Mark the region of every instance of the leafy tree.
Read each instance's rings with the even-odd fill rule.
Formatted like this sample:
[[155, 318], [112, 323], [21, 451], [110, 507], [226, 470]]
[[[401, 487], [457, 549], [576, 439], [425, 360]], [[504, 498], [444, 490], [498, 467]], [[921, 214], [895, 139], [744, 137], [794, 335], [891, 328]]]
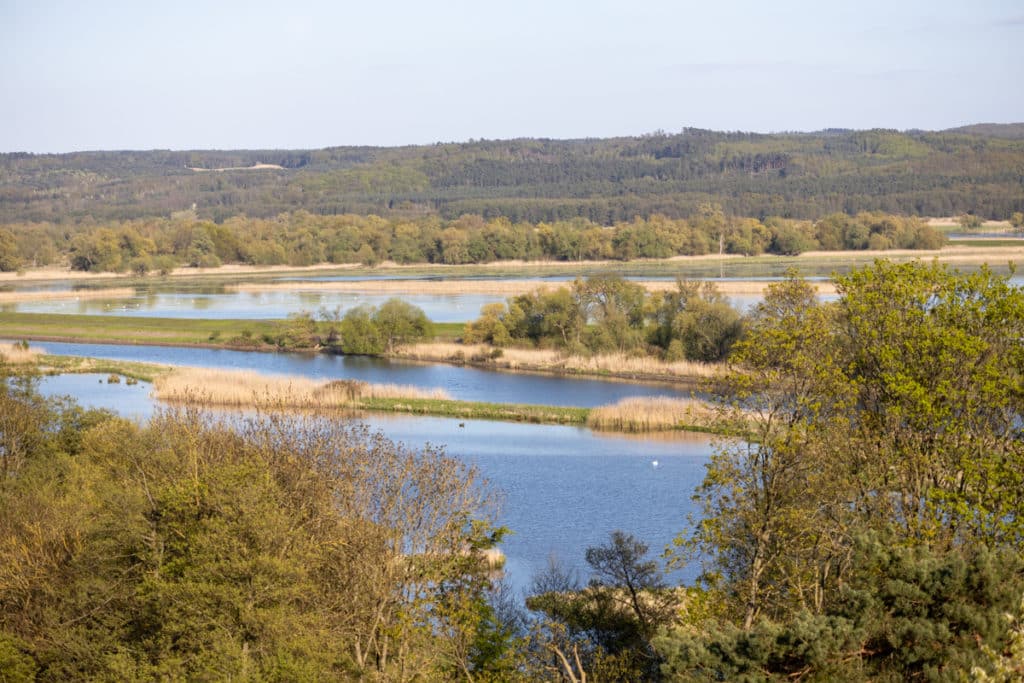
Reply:
[[512, 342], [512, 338], [504, 320], [509, 309], [503, 303], [492, 303], [483, 305], [479, 319], [466, 323], [463, 334], [463, 342], [468, 344], [479, 343], [488, 343], [498, 347], [508, 346]]
[[398, 346], [432, 338], [432, 326], [422, 309], [397, 298], [390, 298], [374, 311], [371, 318], [384, 342], [385, 350], [391, 353]]
[[9, 230], [0, 230], [0, 272], [10, 272], [18, 270], [21, 266], [21, 259], [18, 252], [18, 247], [15, 236]]
[[362, 355], [377, 355], [385, 351], [385, 343], [374, 320], [374, 309], [370, 306], [364, 305], [347, 310], [339, 325], [339, 332], [341, 339], [341, 349], [343, 353]]
[[966, 213], [959, 216], [958, 215], [957, 222], [963, 229], [968, 230], [980, 228], [983, 224], [983, 220], [980, 216], [970, 213]]
[[[265, 679], [292, 680], [361, 678], [399, 681], [439, 679], [475, 666], [459, 643], [473, 642], [489, 628], [476, 611], [489, 585], [480, 551], [501, 536], [487, 522], [491, 514], [490, 496], [473, 471], [433, 450], [413, 451], [337, 419], [293, 418], [271, 414], [245, 419], [218, 420], [189, 410], [161, 413], [147, 427], [108, 416], [98, 420], [64, 419], [56, 411], [37, 423], [44, 439], [30, 443], [16, 476], [7, 476], [0, 508], [0, 676], [34, 676], [39, 680]], [[64, 424], [78, 432], [78, 439], [58, 439]]]
[[836, 279], [841, 298], [835, 304], [816, 304], [811, 288], [796, 278], [772, 287], [750, 321], [749, 333], [736, 347], [732, 359], [737, 371], [727, 381], [737, 425], [752, 435], [747, 443], [727, 446], [715, 454], [696, 497], [703, 511], [685, 545], [709, 559], [708, 576], [721, 588], [736, 621], [749, 631], [762, 618], [783, 622], [801, 608], [821, 614], [850, 570], [852, 534], [883, 527], [896, 536], [892, 542], [923, 547], [938, 553], [979, 543], [994, 549], [1020, 546], [1022, 541], [1024, 449], [1018, 437], [1021, 418], [1020, 387], [1024, 357], [1024, 294], [987, 270], [965, 275], [934, 264], [879, 262]]

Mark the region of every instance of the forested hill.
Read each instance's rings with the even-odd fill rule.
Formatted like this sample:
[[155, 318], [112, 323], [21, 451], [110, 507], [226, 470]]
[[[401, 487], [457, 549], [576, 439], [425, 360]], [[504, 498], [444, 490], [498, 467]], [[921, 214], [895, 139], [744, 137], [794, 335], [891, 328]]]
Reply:
[[466, 213], [538, 222], [582, 216], [602, 225], [658, 213], [674, 218], [690, 216], [703, 202], [719, 203], [728, 214], [761, 217], [772, 215], [812, 219], [840, 211], [852, 214], [868, 210], [915, 215], [954, 215], [967, 212], [1000, 219], [1024, 208], [1024, 124], [982, 124], [949, 131], [829, 130], [811, 133], [750, 134], [687, 129], [678, 134], [659, 133], [637, 137], [573, 140], [521, 139], [384, 148], [335, 147], [318, 150], [168, 151], [114, 151], [45, 155], [14, 153], [0, 155], [0, 222], [108, 220], [163, 216], [195, 206], [199, 217], [219, 221], [231, 216], [267, 217], [299, 209], [321, 214], [440, 215], [449, 219]]

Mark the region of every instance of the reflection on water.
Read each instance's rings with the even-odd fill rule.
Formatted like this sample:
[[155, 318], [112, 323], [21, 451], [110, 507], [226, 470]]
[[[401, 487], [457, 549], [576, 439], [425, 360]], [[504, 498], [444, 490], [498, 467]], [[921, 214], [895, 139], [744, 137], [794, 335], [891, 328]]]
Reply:
[[443, 388], [455, 399], [475, 401], [590, 407], [617, 402], [623, 398], [637, 396], [690, 396], [690, 391], [674, 385], [643, 384], [541, 375], [514, 374], [469, 367], [408, 362], [378, 358], [322, 354], [266, 353], [159, 346], [145, 346], [44, 342], [32, 343], [50, 354], [229, 369], [244, 369], [277, 374], [289, 374], [328, 379], [354, 379], [375, 383], [395, 383], [430, 389]]
[[[3, 305], [2, 310], [12, 312], [60, 314], [109, 315], [136, 317], [235, 319], [283, 319], [294, 313], [305, 312], [316, 313], [323, 309], [343, 313], [352, 308], [363, 305], [378, 306], [396, 294], [379, 294], [344, 292], [279, 291], [200, 293], [190, 291], [168, 292], [154, 292], [143, 290], [132, 296], [109, 298], [60, 298]], [[400, 294], [400, 298], [422, 309], [430, 319], [436, 322], [463, 322], [477, 318], [484, 304], [505, 301], [504, 296], [481, 294]]]
[[[392, 439], [416, 448], [427, 443], [445, 446], [448, 454], [478, 467], [481, 473], [504, 494], [500, 523], [514, 531], [501, 545], [508, 559], [506, 569], [514, 588], [524, 588], [533, 574], [544, 568], [551, 554], [586, 577], [583, 555], [587, 547], [606, 543], [610, 532], [619, 529], [633, 533], [648, 544], [654, 557], [682, 531], [692, 507], [689, 495], [700, 480], [712, 447], [710, 438], [702, 435], [682, 435], [678, 438], [645, 440], [632, 437], [595, 433], [583, 428], [391, 415], [368, 415], [363, 420]], [[42, 391], [47, 394], [72, 394], [85, 406], [109, 408], [125, 416], [145, 419], [156, 409], [147, 385], [106, 384], [106, 375], [50, 376], [42, 380]], [[693, 570], [674, 573], [672, 579], [693, 580]]]
[[122, 416], [142, 421], [151, 417], [156, 407], [156, 402], [150, 397], [151, 385], [142, 381], [134, 385], [127, 385], [122, 377], [120, 383], [111, 384], [107, 382], [109, 375], [90, 373], [46, 376], [40, 379], [40, 391], [46, 396], [71, 396], [84, 408], [103, 408], [111, 410]]

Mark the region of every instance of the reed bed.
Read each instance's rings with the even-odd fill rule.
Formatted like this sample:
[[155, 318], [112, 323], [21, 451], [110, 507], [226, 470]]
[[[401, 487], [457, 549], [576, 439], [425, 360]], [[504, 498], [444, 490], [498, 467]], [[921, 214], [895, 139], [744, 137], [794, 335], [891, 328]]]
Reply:
[[283, 408], [314, 408], [321, 409], [358, 407], [360, 401], [376, 399], [426, 399], [445, 400], [450, 398], [442, 389], [424, 390], [416, 387], [392, 384], [374, 384], [351, 380], [317, 380], [298, 376], [265, 375], [252, 371], [239, 371], [197, 368], [180, 368], [155, 380], [154, 389], [155, 396], [163, 401], [236, 407], [269, 406]]
[[719, 365], [692, 361], [679, 361], [669, 362], [650, 357], [636, 357], [621, 353], [596, 355], [588, 357], [576, 356], [567, 356], [560, 351], [539, 349], [506, 348], [499, 349], [485, 344], [464, 344], [439, 342], [410, 345], [402, 349], [400, 356], [414, 360], [455, 362], [466, 361], [488, 362], [503, 368], [635, 377], [644, 376], [659, 378], [671, 377], [686, 378], [712, 378], [720, 371]]
[[712, 407], [705, 403], [690, 399], [679, 399], [664, 397], [635, 397], [622, 400], [615, 404], [595, 408], [591, 410], [587, 420], [587, 426], [595, 430], [630, 432], [644, 432], [686, 428], [710, 431], [714, 428], [716, 414]]
[[4, 362], [12, 364], [27, 364], [34, 363], [38, 361], [43, 352], [37, 348], [33, 348], [21, 343], [16, 342], [14, 343], [0, 343], [0, 357]]
[[20, 291], [0, 292], [0, 304], [11, 304], [41, 301], [70, 299], [71, 300], [121, 298], [135, 296], [135, 289], [128, 287], [115, 288], [79, 290], [40, 291]]
[[721, 370], [720, 365], [693, 361], [663, 361], [656, 358], [643, 356], [637, 357], [624, 354], [604, 354], [587, 357], [571, 356], [564, 359], [564, 368], [575, 371], [602, 374], [627, 375], [643, 375], [712, 378]]

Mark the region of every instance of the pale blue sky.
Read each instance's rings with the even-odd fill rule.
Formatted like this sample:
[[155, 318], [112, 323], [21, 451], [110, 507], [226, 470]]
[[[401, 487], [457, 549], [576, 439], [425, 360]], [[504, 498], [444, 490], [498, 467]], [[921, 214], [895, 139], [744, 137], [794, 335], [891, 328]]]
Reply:
[[62, 152], [87, 149], [316, 148], [334, 145], [388, 145], [517, 137], [602, 137], [695, 127], [729, 130], [767, 131], [881, 127], [938, 129], [970, 123], [1024, 121], [1024, 1], [864, 0], [857, 2], [786, 0], [511, 1], [507, 2], [368, 0], [363, 2], [291, 1], [0, 0], [0, 151]]

